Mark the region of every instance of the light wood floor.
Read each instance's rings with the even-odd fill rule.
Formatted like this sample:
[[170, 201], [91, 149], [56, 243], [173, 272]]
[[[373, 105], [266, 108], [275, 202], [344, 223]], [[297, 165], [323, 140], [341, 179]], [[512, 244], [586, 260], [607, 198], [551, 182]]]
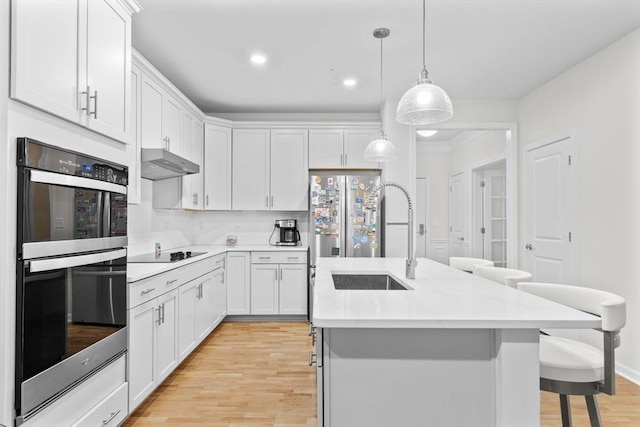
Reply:
[[[164, 425], [186, 427], [219, 427], [315, 426], [316, 416], [315, 367], [308, 367], [308, 353], [312, 348], [307, 334], [308, 323], [223, 323], [201, 345], [130, 417], [122, 426], [127, 427], [140, 427]], [[603, 424], [607, 427], [640, 427], [640, 387], [618, 376], [617, 393], [614, 397], [598, 395]], [[560, 426], [558, 395], [541, 392], [541, 427]], [[584, 399], [571, 398], [574, 427], [589, 426]]]

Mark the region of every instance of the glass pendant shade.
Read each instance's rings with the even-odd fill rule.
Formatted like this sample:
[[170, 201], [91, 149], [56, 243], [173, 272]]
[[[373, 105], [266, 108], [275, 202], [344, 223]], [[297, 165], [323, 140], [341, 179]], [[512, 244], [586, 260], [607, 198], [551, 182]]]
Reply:
[[439, 123], [450, 119], [453, 115], [453, 110], [451, 100], [444, 90], [426, 79], [420, 78], [403, 96], [399, 102], [397, 109], [396, 116], [397, 121], [402, 124], [415, 125]]
[[377, 138], [368, 144], [364, 152], [364, 156], [365, 160], [379, 162], [389, 162], [397, 160], [396, 150], [394, 146], [382, 132]]

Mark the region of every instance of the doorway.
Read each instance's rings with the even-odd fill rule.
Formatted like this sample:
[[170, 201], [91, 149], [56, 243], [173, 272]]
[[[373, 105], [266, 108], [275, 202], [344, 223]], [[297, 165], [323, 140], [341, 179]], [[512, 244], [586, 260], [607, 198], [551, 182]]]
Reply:
[[508, 203], [506, 185], [506, 160], [499, 161], [473, 170], [473, 199], [474, 223], [472, 235], [473, 245], [472, 256], [493, 261], [496, 267], [507, 267], [507, 214], [506, 210]]

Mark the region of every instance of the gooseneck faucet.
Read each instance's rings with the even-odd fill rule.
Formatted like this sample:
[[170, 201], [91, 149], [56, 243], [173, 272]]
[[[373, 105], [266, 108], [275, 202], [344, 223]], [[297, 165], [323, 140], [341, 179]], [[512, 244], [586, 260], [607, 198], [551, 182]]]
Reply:
[[413, 228], [413, 209], [411, 197], [405, 187], [398, 183], [394, 182], [388, 182], [380, 184], [373, 189], [369, 199], [370, 201], [377, 200], [380, 191], [385, 187], [395, 187], [402, 191], [406, 197], [408, 202], [408, 254], [406, 262], [406, 278], [411, 279], [415, 279], [415, 269], [417, 265], [417, 262], [413, 248], [413, 241], [414, 237]]

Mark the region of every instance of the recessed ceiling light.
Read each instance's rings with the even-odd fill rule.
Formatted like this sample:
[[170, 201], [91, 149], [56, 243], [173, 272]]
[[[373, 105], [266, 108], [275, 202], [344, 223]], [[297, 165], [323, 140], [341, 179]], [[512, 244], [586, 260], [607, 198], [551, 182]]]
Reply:
[[357, 82], [355, 79], [345, 79], [343, 83], [345, 86], [350, 87], [355, 86]]
[[435, 130], [418, 130], [417, 132], [420, 136], [425, 137], [429, 137], [434, 135], [439, 131]]
[[259, 65], [266, 63], [267, 57], [261, 54], [253, 54], [250, 59], [252, 63]]

